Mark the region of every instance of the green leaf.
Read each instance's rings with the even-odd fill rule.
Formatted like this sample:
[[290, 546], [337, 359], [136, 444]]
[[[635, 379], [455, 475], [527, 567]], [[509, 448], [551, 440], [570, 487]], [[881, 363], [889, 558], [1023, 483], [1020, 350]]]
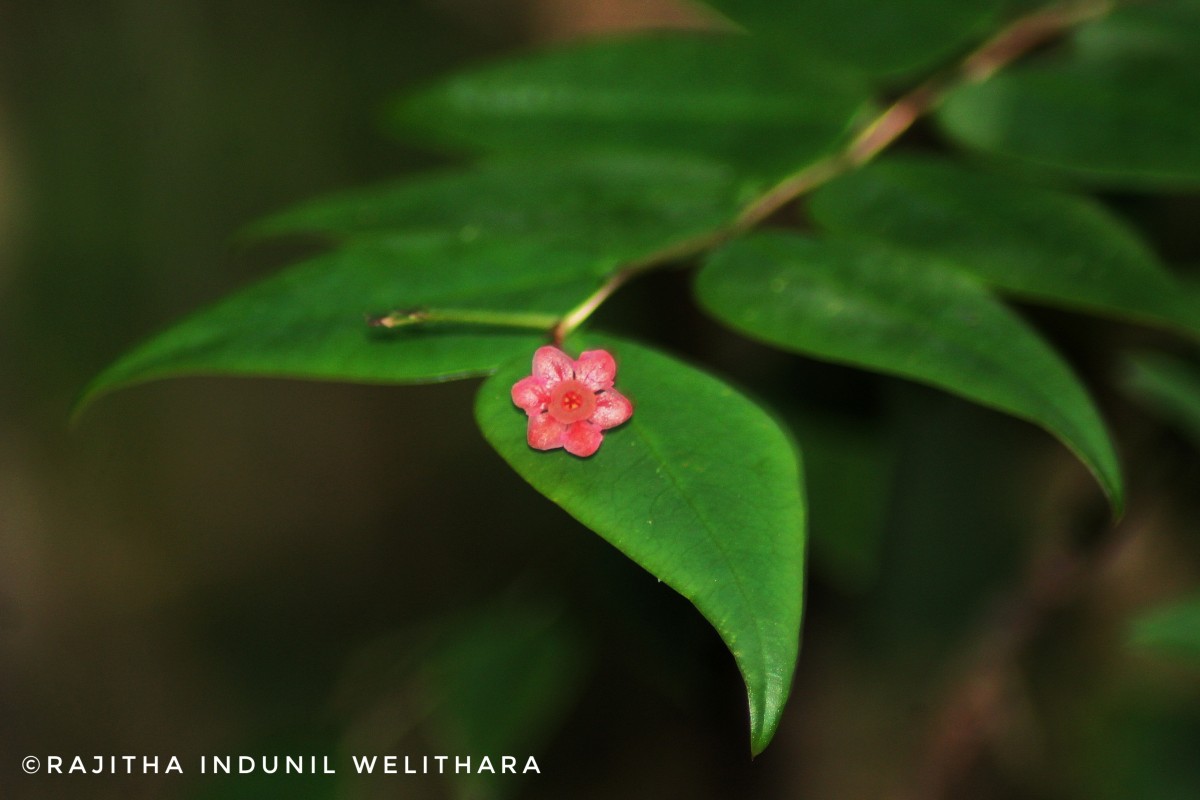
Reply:
[[1129, 633], [1131, 644], [1136, 647], [1186, 659], [1200, 665], [1200, 594], [1187, 599], [1154, 609], [1134, 620]]
[[564, 159], [512, 159], [482, 165], [473, 169], [434, 173], [318, 199], [269, 218], [252, 227], [253, 235], [317, 231], [341, 239], [398, 234], [459, 233], [465, 238], [503, 234], [537, 237], [543, 243], [565, 243], [575, 247], [587, 247], [616, 261], [644, 256], [647, 252], [724, 225], [760, 188], [738, 177], [730, 167], [705, 160], [665, 156], [625, 155]]
[[835, 239], [819, 241], [783, 233], [760, 234], [735, 241], [712, 256], [698, 276], [697, 291], [701, 303], [720, 320], [761, 340], [820, 359], [850, 364], [923, 382], [1032, 422], [1058, 437], [1094, 473], [1118, 514], [1123, 504], [1118, 464], [1102, 422], [1087, 393], [1065, 363], [1035, 332], [973, 279], [940, 262], [882, 246]]
[[984, 82], [962, 87], [949, 95], [936, 118], [946, 133], [965, 145], [1005, 157], [1021, 159], [1100, 187], [1173, 190], [1200, 188], [1200, 147], [1196, 147], [1195, 132], [1200, 125], [1200, 61], [1195, 54], [1200, 43], [1200, 6], [1180, 3], [1157, 3], [1120, 11], [1081, 30], [1072, 49], [1058, 58], [1001, 73]]
[[653, 157], [623, 157], [558, 163], [507, 162], [472, 171], [444, 174], [310, 204], [260, 223], [257, 233], [317, 230], [346, 238], [344, 249], [300, 264], [199, 312], [121, 358], [89, 386], [82, 402], [119, 385], [184, 374], [239, 374], [373, 382], [437, 381], [487, 373], [518, 353], [530, 352], [546, 338], [543, 332], [444, 324], [385, 331], [367, 329], [364, 316], [400, 308], [427, 307], [561, 315], [576, 305], [622, 265], [713, 231], [732, 218], [745, 200], [746, 185], [726, 167], [693, 160]]
[[530, 353], [506, 365], [482, 386], [475, 413], [485, 436], [507, 462], [536, 489], [688, 599], [710, 621], [730, 649], [747, 685], [753, 752], [765, 749], [776, 728], [789, 691], [797, 653], [803, 589], [805, 511], [798, 455], [785, 434], [763, 410], [719, 380], [664, 355], [631, 342], [588, 337], [580, 346], [607, 348], [618, 360], [617, 388], [633, 399], [635, 410], [630, 422], [608, 432], [597, 454], [584, 460], [561, 451], [539, 452], [526, 445], [526, 416], [511, 403], [510, 386], [530, 372]]
[[704, 0], [707, 4], [719, 10], [753, 34], [773, 40], [795, 52], [815, 53], [835, 63], [847, 65], [872, 75], [895, 75], [941, 66], [969, 43], [984, 36], [1006, 4], [1000, 0], [907, 0], [901, 3], [873, 0]]
[[1165, 354], [1148, 352], [1133, 355], [1128, 359], [1124, 385], [1129, 391], [1171, 423], [1187, 434], [1195, 446], [1200, 447], [1200, 367], [1191, 362]]
[[394, 118], [399, 128], [436, 143], [477, 151], [527, 153], [641, 151], [702, 154], [720, 158], [752, 172], [774, 175], [806, 165], [837, 143], [869, 96], [859, 81], [840, 77], [811, 63], [772, 54], [742, 36], [661, 34], [601, 41], [541, 53], [452, 78], [398, 105]]
[[90, 384], [81, 403], [117, 386], [182, 375], [252, 375], [366, 382], [410, 382], [437, 381], [487, 373], [518, 353], [529, 352], [545, 341], [545, 332], [467, 325], [433, 324], [387, 331], [367, 327], [365, 315], [395, 308], [438, 307], [562, 313], [599, 286], [610, 263], [591, 254], [544, 247], [536, 242], [473, 238], [468, 242], [442, 235], [363, 241], [290, 268], [197, 313], [123, 356]]
[[950, 162], [925, 158], [894, 158], [878, 162], [833, 181], [815, 192], [809, 208], [815, 220], [835, 233], [873, 237], [950, 263], [995, 287], [1027, 299], [1176, 327], [1200, 336], [1198, 307], [1131, 229], [1092, 199], [1024, 183], [1004, 176], [970, 170]]

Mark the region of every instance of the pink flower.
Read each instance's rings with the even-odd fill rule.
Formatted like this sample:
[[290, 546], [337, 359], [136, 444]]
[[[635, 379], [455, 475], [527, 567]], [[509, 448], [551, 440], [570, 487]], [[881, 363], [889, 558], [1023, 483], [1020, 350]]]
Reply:
[[523, 378], [512, 387], [512, 401], [528, 414], [527, 442], [538, 451], [562, 448], [577, 456], [586, 457], [595, 453], [602, 441], [602, 431], [619, 425], [629, 419], [633, 411], [630, 401], [612, 388], [617, 366], [611, 354], [603, 350], [584, 351], [576, 361], [554, 346], [543, 346], [534, 353], [531, 376]]

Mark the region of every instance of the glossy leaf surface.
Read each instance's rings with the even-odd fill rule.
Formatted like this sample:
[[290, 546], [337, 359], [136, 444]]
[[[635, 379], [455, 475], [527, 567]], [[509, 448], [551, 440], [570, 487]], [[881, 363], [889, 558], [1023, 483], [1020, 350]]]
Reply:
[[963, 87], [950, 95], [937, 116], [944, 131], [965, 145], [1002, 156], [1017, 158], [1076, 177], [1092, 185], [1119, 188], [1175, 190], [1200, 187], [1200, 148], [1196, 147], [1195, 132], [1200, 123], [1200, 57], [1200, 5], [1178, 1], [1130, 5], [1082, 29], [1064, 51], [1041, 62], [1005, 71], [982, 83]]
[[697, 158], [630, 155], [565, 159], [515, 159], [480, 165], [476, 168], [427, 174], [322, 198], [270, 217], [250, 229], [257, 235], [312, 232], [343, 239], [380, 235], [446, 233], [469, 238], [490, 235], [526, 235], [545, 242], [562, 242], [574, 247], [588, 247], [615, 260], [638, 257], [651, 250], [721, 226], [752, 196], [755, 186], [736, 176], [730, 167]]
[[456, 77], [403, 102], [393, 115], [399, 128], [433, 142], [477, 151], [527, 153], [640, 151], [701, 154], [718, 157], [751, 172], [771, 175], [801, 167], [836, 144], [867, 99], [867, 89], [857, 81], [834, 74], [814, 63], [773, 54], [741, 35], [658, 34], [596, 42], [544, 52]]
[[545, 340], [545, 332], [444, 324], [384, 330], [367, 327], [366, 315], [396, 308], [435, 307], [562, 313], [597, 287], [608, 264], [593, 255], [503, 239], [462, 241], [440, 236], [374, 240], [358, 243], [288, 269], [191, 316], [122, 357], [91, 384], [87, 396], [124, 384], [187, 374], [268, 376], [370, 382], [415, 382], [443, 380], [486, 373], [515, 354], [529, 351]]
[[942, 263], [885, 247], [842, 240], [815, 240], [783, 233], [755, 235], [735, 242], [714, 254], [698, 276], [697, 291], [701, 303], [717, 318], [752, 336], [799, 353], [921, 381], [1038, 424], [1064, 442], [1094, 474], [1118, 512], [1123, 504], [1119, 469], [1104, 426], [1086, 391], [1064, 362], [1034, 331], [972, 278]]
[[1128, 226], [1092, 199], [1030, 184], [1008, 177], [967, 169], [944, 160], [897, 158], [878, 162], [823, 186], [812, 198], [810, 209], [816, 221], [836, 233], [871, 237], [949, 262], [993, 286], [1027, 299], [1176, 327], [1200, 336], [1200, 311], [1151, 251]]
[[730, 649], [745, 680], [749, 699], [752, 749], [758, 753], [770, 742], [787, 696], [797, 655], [803, 593], [805, 513], [798, 456], [787, 436], [762, 409], [719, 380], [663, 354], [630, 342], [590, 337], [574, 344], [582, 349], [604, 347], [618, 359], [617, 388], [632, 399], [635, 413], [625, 425], [608, 431], [597, 454], [584, 460], [560, 451], [535, 451], [526, 443], [526, 417], [510, 398], [511, 385], [530, 372], [529, 355], [507, 364], [485, 383], [478, 394], [476, 415], [485, 436], [507, 462], [532, 486], [685, 597], [710, 621]]
[[720, 227], [736, 213], [746, 188], [726, 167], [683, 158], [623, 157], [547, 164], [512, 162], [430, 177], [317, 202], [271, 218], [255, 229], [260, 234], [315, 230], [344, 238], [345, 247], [286, 270], [199, 312], [126, 355], [91, 384], [88, 396], [126, 383], [184, 374], [237, 374], [380, 382], [436, 381], [486, 373], [517, 353], [529, 352], [546, 338], [544, 332], [480, 326], [440, 324], [386, 331], [368, 329], [364, 317], [397, 309], [425, 307], [561, 315], [583, 299], [620, 265]]

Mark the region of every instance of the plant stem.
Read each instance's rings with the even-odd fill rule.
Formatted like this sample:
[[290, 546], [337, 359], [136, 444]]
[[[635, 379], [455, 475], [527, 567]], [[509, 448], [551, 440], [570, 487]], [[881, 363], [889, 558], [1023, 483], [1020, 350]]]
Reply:
[[900, 138], [915, 122], [935, 109], [954, 88], [984, 81], [1030, 51], [1062, 36], [1077, 26], [1110, 13], [1114, 0], [1080, 0], [1039, 9], [1007, 25], [949, 70], [932, 77], [909, 91], [869, 121], [844, 148], [808, 165], [786, 177], [744, 207], [731, 223], [715, 230], [673, 244], [618, 269], [598, 289], [564, 315], [456, 309], [414, 309], [395, 312], [367, 320], [371, 326], [391, 328], [428, 323], [462, 323], [549, 331], [553, 342], [558, 346], [621, 287], [641, 273], [705, 252], [756, 227], [785, 206], [839, 176], [865, 165]]
[[549, 330], [559, 322], [558, 315], [529, 312], [511, 312], [473, 309], [415, 308], [414, 309], [396, 310], [384, 315], [367, 319], [370, 327], [395, 328], [421, 324], [440, 323], [456, 323], [538, 330]]
[[955, 67], [924, 82], [901, 97], [866, 125], [858, 135], [842, 150], [808, 166], [781, 181], [744, 209], [733, 225], [737, 233], [755, 226], [787, 204], [834, 178], [866, 164], [893, 143], [919, 119], [935, 109], [951, 91], [961, 86], [984, 81], [1026, 53], [1063, 35], [1082, 23], [1096, 19], [1110, 12], [1114, 3], [1109, 0], [1083, 0], [1077, 2], [1040, 9], [1015, 21], [1000, 31], [967, 56]]
[[620, 287], [637, 273], [627, 266], [617, 272], [582, 302], [567, 313], [553, 326], [551, 336], [554, 345], [560, 347], [567, 336], [588, 318]]
[[658, 251], [640, 260], [629, 262], [615, 273], [593, 293], [558, 320], [552, 331], [552, 338], [555, 345], [560, 346], [565, 338], [576, 329], [618, 289], [630, 280], [643, 272], [714, 247], [729, 236], [725, 230], [720, 230], [692, 239], [686, 240]]

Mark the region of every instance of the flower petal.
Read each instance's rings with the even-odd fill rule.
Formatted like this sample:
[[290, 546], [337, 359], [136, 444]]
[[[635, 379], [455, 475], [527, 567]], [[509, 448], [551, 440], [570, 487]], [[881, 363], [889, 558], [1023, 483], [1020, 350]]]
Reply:
[[599, 428], [587, 421], [579, 421], [568, 426], [562, 438], [562, 446], [569, 452], [576, 456], [587, 457], [595, 453], [602, 442], [603, 437]]
[[526, 411], [530, 416], [544, 409], [550, 398], [550, 392], [545, 385], [545, 379], [535, 376], [529, 376], [522, 379], [513, 385], [511, 394], [514, 404]]
[[533, 377], [544, 378], [547, 390], [562, 380], [574, 378], [574, 362], [567, 354], [555, 347], [548, 345], [539, 348], [534, 354], [532, 373]]
[[547, 413], [532, 415], [528, 418], [527, 435], [528, 445], [539, 450], [550, 450], [563, 446], [563, 441], [567, 431], [567, 426], [557, 421]]
[[601, 391], [612, 387], [617, 369], [615, 361], [611, 354], [603, 350], [584, 351], [575, 363], [575, 379], [583, 383], [594, 391]]
[[609, 389], [596, 395], [596, 409], [588, 420], [603, 430], [614, 427], [623, 423], [630, 418], [633, 412], [633, 407], [629, 400], [614, 389]]

